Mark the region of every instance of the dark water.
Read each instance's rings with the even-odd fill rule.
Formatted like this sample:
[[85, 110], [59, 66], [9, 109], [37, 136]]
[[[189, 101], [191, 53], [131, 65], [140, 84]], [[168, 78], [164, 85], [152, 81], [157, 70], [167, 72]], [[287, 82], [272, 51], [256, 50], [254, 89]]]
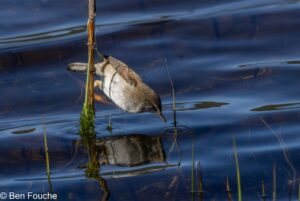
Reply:
[[[79, 116], [83, 102], [85, 76], [67, 72], [66, 67], [70, 62], [87, 60], [86, 34], [87, 0], [22, 0], [9, 0], [0, 3], [0, 147], [0, 192], [33, 193], [55, 192], [60, 200], [201, 200], [198, 195], [190, 192], [198, 189], [200, 166], [205, 200], [226, 200], [225, 182], [228, 176], [235, 200], [237, 200], [236, 171], [233, 144], [233, 135], [236, 140], [241, 177], [243, 200], [261, 200], [261, 183], [264, 179], [267, 200], [272, 200], [273, 170], [276, 174], [276, 200], [297, 200], [300, 163], [300, 126], [300, 89], [300, 0], [285, 0], [187, 1], [155, 0], [97, 1], [96, 31], [98, 47], [104, 54], [112, 55], [130, 65], [162, 98], [164, 113], [168, 120], [167, 125], [151, 114], [126, 114], [116, 107], [97, 90], [97, 112], [96, 125], [97, 139], [80, 140], [78, 133], [79, 125]], [[166, 59], [174, 84], [177, 102], [177, 128], [172, 128], [172, 95], [167, 73], [163, 64]], [[45, 127], [47, 135], [51, 172], [47, 179], [43, 135]], [[109, 118], [112, 113], [112, 133], [106, 129]]]

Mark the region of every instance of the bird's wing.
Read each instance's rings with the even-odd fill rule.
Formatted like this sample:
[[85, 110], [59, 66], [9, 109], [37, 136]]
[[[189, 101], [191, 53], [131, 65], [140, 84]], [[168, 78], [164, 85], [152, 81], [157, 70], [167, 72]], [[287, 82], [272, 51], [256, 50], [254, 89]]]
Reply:
[[129, 84], [136, 87], [138, 84], [138, 83], [142, 81], [138, 74], [131, 69], [124, 63], [110, 56], [107, 58], [109, 62], [116, 70], [119, 75]]

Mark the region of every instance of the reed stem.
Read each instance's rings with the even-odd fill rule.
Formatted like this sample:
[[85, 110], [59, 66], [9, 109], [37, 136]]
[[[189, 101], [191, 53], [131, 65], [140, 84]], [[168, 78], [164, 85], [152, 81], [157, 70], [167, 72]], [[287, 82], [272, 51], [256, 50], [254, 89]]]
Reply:
[[192, 162], [191, 177], [191, 191], [193, 195], [195, 192], [195, 183], [194, 179], [195, 181], [194, 168], [195, 164], [194, 149], [194, 140], [192, 140]]
[[237, 181], [238, 197], [238, 201], [242, 201], [242, 192], [241, 185], [240, 172], [239, 165], [238, 156], [236, 143], [234, 135], [233, 137], [233, 141], [234, 155], [236, 166], [236, 173]]
[[46, 170], [47, 176], [50, 192], [54, 191], [53, 190], [52, 187], [50, 171], [50, 167], [49, 154], [47, 141], [46, 130], [44, 127], [44, 146], [45, 154]]
[[200, 197], [200, 201], [202, 201], [204, 196], [203, 185], [203, 181], [201, 167], [200, 161], [197, 162], [197, 169], [196, 167], [197, 172], [196, 170], [198, 181], [198, 194]]
[[107, 129], [110, 133], [113, 129], [112, 124], [111, 114], [110, 112], [109, 119], [107, 127]]
[[276, 175], [277, 177], [276, 172], [276, 165], [274, 162], [273, 167], [273, 185], [272, 200], [275, 201], [276, 201], [277, 187], [277, 182], [276, 179], [277, 181]]
[[264, 201], [266, 201], [266, 197], [267, 197], [265, 190], [265, 185], [264, 180], [262, 180], [261, 187], [262, 187], [261, 196], [263, 200]]
[[228, 176], [227, 175], [226, 182], [226, 189], [227, 199], [228, 201], [232, 201], [232, 199], [233, 201], [230, 187], [229, 180]]
[[94, 59], [95, 37], [95, 24], [96, 8], [96, 4], [95, 0], [89, 0], [88, 13], [88, 18], [87, 27], [88, 37], [87, 35], [88, 41], [88, 71], [86, 79], [86, 84], [85, 99], [82, 112], [81, 115], [80, 124], [81, 122], [80, 133], [83, 134], [88, 134], [94, 132], [94, 118], [95, 114], [94, 107]]
[[298, 189], [298, 201], [300, 201], [300, 182], [299, 180]]

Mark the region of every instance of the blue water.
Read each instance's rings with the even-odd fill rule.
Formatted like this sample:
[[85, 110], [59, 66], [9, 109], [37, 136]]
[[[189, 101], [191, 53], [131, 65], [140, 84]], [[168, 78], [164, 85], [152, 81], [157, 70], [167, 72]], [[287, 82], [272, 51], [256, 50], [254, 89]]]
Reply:
[[[153, 114], [128, 114], [117, 108], [100, 91], [96, 89], [96, 126], [97, 138], [87, 142], [79, 138], [79, 118], [84, 97], [85, 75], [68, 72], [66, 68], [69, 63], [77, 61], [87, 62], [86, 30], [87, 12], [87, 0], [28, 0], [20, 1], [12, 0], [0, 2], [0, 192], [37, 193], [50, 192], [58, 194], [59, 200], [201, 200], [201, 196], [191, 191], [198, 191], [200, 171], [202, 176], [204, 200], [227, 200], [225, 185], [228, 176], [233, 197], [237, 201], [236, 169], [233, 144], [233, 137], [236, 141], [241, 178], [243, 200], [261, 200], [261, 184], [264, 179], [267, 201], [272, 199], [274, 172], [276, 176], [276, 200], [297, 200], [299, 181], [300, 128], [298, 124], [300, 119], [300, 55], [300, 1], [294, 0], [181, 1], [155, 0], [97, 1], [96, 32], [98, 49], [123, 61], [136, 71], [162, 98], [163, 111], [168, 120], [166, 125]], [[173, 126], [172, 94], [167, 72], [164, 63], [165, 59], [174, 83], [177, 111], [177, 128]], [[43, 134], [45, 129], [47, 136], [50, 165], [50, 178], [47, 178]], [[111, 114], [112, 132], [106, 129]]]

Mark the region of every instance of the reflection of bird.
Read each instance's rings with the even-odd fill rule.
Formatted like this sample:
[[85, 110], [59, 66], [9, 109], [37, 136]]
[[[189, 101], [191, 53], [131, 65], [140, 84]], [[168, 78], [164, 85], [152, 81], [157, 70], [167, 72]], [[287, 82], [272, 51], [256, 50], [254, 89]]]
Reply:
[[97, 139], [96, 144], [99, 153], [104, 153], [100, 155], [99, 160], [101, 165], [108, 165], [131, 166], [138, 166], [153, 163], [166, 163], [166, 154], [163, 146], [162, 139], [162, 135], [149, 136], [142, 134], [130, 134], [125, 136], [111, 136]]
[[[107, 96], [119, 107], [125, 111], [132, 113], [151, 112], [155, 113], [165, 121], [166, 120], [162, 113], [161, 102], [160, 97], [149, 86], [145, 84], [136, 72], [135, 72], [124, 63], [110, 56], [103, 56], [103, 60], [95, 64], [95, 73], [103, 78], [100, 80], [95, 80], [94, 86], [100, 88], [104, 93]], [[72, 71], [83, 72], [87, 71], [87, 63], [72, 63], [68, 65], [68, 70]]]

